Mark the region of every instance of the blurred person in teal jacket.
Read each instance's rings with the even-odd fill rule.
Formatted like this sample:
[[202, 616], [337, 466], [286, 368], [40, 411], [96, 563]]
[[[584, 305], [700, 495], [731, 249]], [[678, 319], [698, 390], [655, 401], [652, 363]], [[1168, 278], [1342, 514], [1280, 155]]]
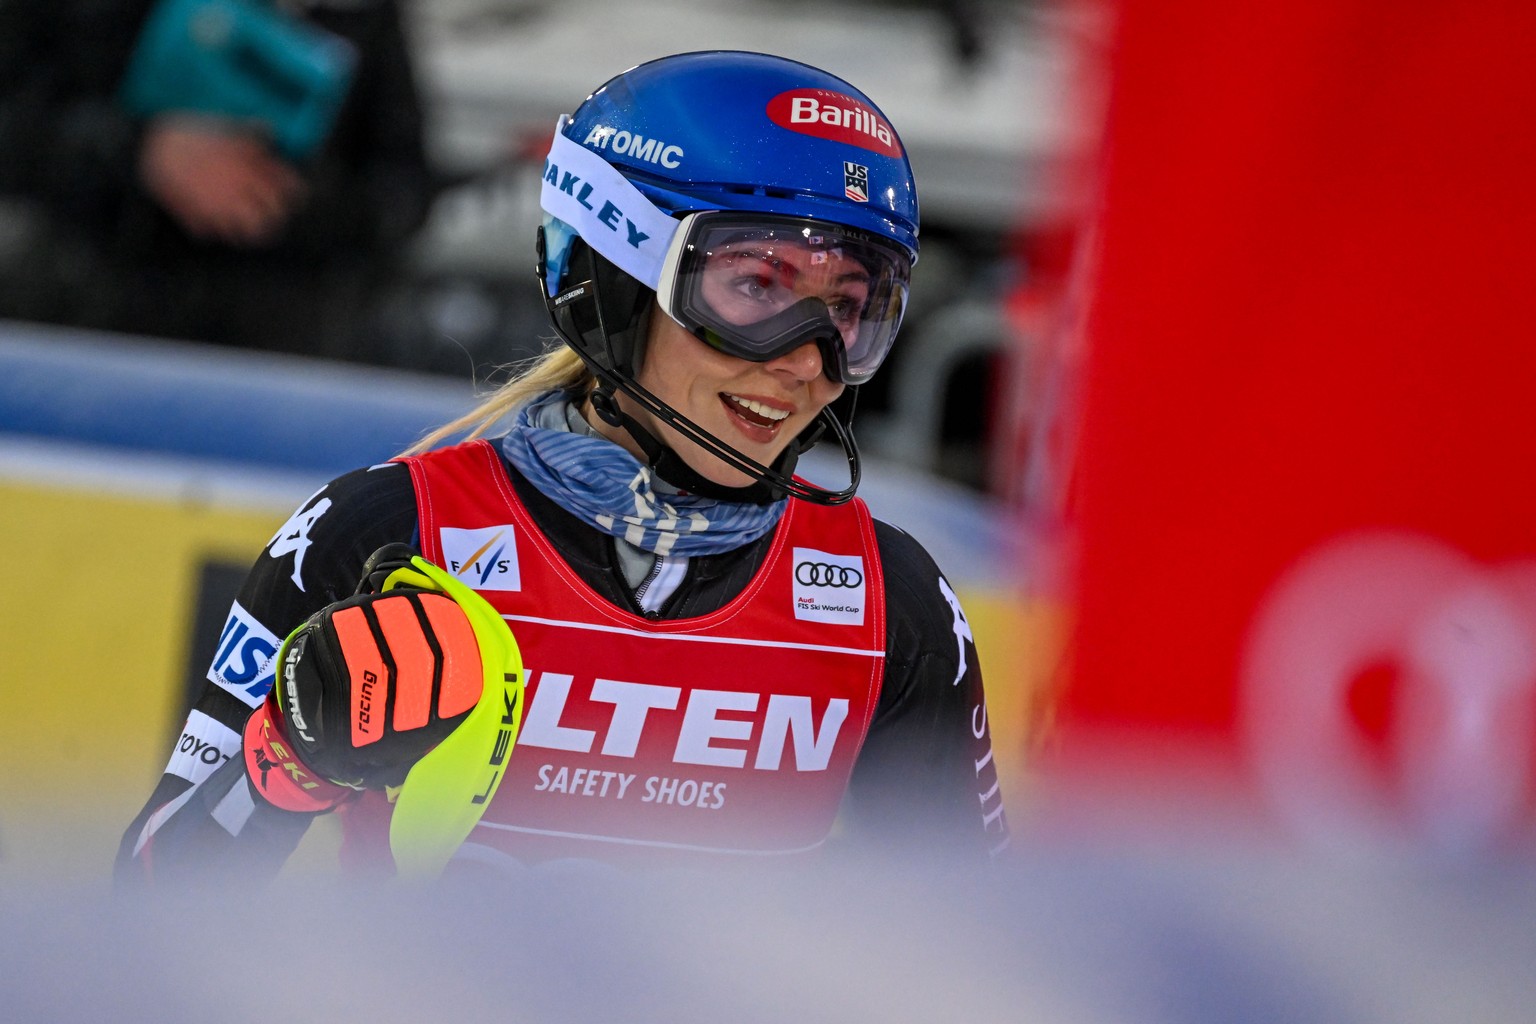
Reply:
[[[62, 0], [0, 0], [0, 194], [30, 216], [26, 242], [0, 271], [0, 316], [141, 334], [367, 361], [370, 353], [360, 331], [373, 295], [402, 246], [424, 222], [434, 180], [423, 147], [423, 115], [401, 12], [395, 0]], [[305, 137], [291, 130], [310, 89], [321, 97], [303, 112]], [[167, 51], [183, 63], [164, 68]]]

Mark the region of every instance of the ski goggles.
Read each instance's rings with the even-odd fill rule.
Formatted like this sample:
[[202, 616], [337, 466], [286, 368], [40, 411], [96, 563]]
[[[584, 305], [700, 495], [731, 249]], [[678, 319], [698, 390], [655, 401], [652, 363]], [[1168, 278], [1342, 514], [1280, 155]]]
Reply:
[[[547, 214], [568, 226], [599, 253], [656, 292], [658, 307], [705, 343], [726, 354], [758, 362], [773, 360], [811, 342], [819, 347], [827, 377], [852, 385], [869, 380], [890, 352], [906, 307], [912, 258], [903, 247], [881, 236], [818, 219], [731, 210], [702, 211], [675, 218], [658, 208], [605, 160], [557, 131], [544, 170], [540, 204]], [[563, 277], [564, 252], [550, 251], [550, 289]]]
[[826, 376], [852, 385], [868, 381], [891, 350], [906, 304], [910, 262], [904, 250], [875, 236], [818, 220], [726, 211], [687, 214], [681, 221], [657, 284], [658, 307], [711, 347], [731, 355], [758, 362], [772, 360], [813, 342], [821, 349]]

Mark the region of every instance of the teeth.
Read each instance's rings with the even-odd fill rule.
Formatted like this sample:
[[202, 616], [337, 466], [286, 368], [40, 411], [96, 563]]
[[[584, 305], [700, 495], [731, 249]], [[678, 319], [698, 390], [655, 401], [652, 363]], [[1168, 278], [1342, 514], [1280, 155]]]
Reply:
[[760, 416], [770, 420], [777, 421], [785, 419], [789, 416], [789, 412], [773, 408], [756, 401], [739, 397], [734, 395], [726, 395], [732, 402]]

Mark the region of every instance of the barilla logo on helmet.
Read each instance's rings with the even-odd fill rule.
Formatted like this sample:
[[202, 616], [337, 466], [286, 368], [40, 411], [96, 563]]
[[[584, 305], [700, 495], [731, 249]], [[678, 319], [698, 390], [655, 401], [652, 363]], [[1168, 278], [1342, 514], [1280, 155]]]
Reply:
[[795, 132], [859, 147], [891, 157], [903, 156], [901, 145], [890, 125], [868, 105], [847, 95], [823, 89], [799, 88], [780, 93], [769, 100], [766, 110], [769, 119], [778, 126]]

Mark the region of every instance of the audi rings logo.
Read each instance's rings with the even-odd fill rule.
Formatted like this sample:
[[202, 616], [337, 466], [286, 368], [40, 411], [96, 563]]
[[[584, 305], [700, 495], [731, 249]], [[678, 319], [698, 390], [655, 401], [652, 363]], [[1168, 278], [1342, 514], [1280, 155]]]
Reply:
[[809, 548], [796, 547], [792, 550], [794, 615], [800, 620], [845, 625], [863, 625], [865, 616], [866, 578], [864, 562], [861, 556], [827, 552]]
[[851, 588], [863, 586], [864, 578], [860, 568], [823, 562], [799, 562], [795, 568], [795, 577], [797, 582], [803, 585], [838, 588]]

